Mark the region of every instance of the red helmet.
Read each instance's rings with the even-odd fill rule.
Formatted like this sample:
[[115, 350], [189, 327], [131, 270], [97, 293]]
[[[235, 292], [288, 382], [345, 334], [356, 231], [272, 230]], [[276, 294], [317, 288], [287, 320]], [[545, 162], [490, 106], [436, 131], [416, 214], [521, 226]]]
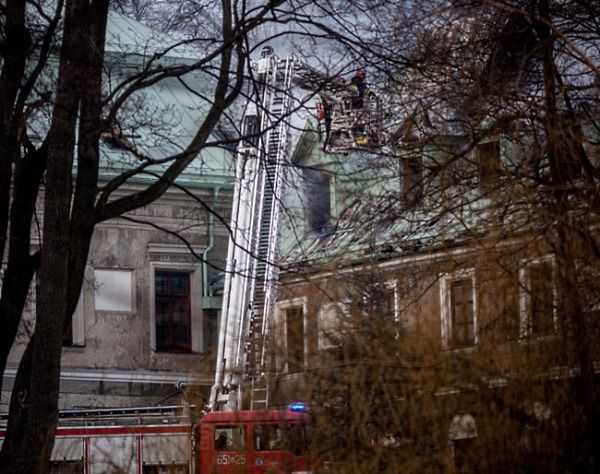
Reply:
[[355, 76], [360, 78], [364, 78], [366, 77], [366, 73], [363, 69], [359, 69], [355, 74]]

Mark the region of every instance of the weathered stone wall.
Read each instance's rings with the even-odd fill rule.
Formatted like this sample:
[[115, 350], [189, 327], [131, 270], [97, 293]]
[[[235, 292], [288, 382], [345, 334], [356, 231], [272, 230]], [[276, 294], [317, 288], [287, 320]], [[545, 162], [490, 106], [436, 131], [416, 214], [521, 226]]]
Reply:
[[[212, 249], [206, 254], [210, 264], [206, 270], [209, 281], [224, 265], [229, 233], [217, 217], [209, 227], [209, 212], [198, 202], [177, 189], [166, 193], [161, 199], [122, 218], [111, 220], [99, 225], [94, 234], [79, 308], [74, 317], [74, 345], [63, 349], [61, 389], [61, 408], [95, 406], [120, 406], [154, 404], [177, 391], [176, 385], [188, 387], [190, 392], [207, 394], [214, 376], [214, 356], [203, 340], [203, 303], [205, 291], [201, 258], [211, 241], [209, 232], [213, 232]], [[153, 292], [155, 268], [190, 272], [192, 316], [192, 353], [156, 352], [154, 343]], [[130, 311], [96, 310], [94, 269], [132, 271], [132, 306]], [[231, 191], [221, 189], [216, 204], [212, 189], [194, 189], [194, 195], [209, 206], [216, 205], [216, 210], [225, 222], [229, 221]], [[6, 410], [15, 369], [32, 329], [24, 325], [20, 341], [12, 351], [0, 410]], [[220, 301], [218, 297], [212, 298], [211, 307]], [[187, 248], [188, 243], [197, 256]]]

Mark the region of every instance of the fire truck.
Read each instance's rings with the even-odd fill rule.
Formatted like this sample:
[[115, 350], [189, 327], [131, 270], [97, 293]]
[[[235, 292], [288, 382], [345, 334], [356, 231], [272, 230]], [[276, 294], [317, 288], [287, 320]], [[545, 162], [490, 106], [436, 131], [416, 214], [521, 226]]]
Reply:
[[[313, 471], [308, 455], [310, 416], [302, 403], [294, 403], [283, 409], [273, 409], [269, 396], [270, 375], [274, 358], [269, 345], [273, 325], [272, 316], [276, 293], [283, 193], [290, 160], [289, 119], [293, 102], [292, 89], [298, 87], [311, 90], [331, 106], [331, 128], [327, 146], [328, 152], [343, 152], [372, 146], [378, 133], [377, 108], [373, 98], [362, 111], [351, 106], [348, 87], [332, 80], [292, 56], [280, 60], [268, 46], [252, 67], [254, 92], [247, 104], [242, 124], [242, 138], [237, 151], [236, 176], [215, 376], [207, 408], [195, 413], [194, 407], [166, 406], [73, 410], [60, 412], [50, 470], [54, 474], [130, 473], [135, 474], [190, 474], [269, 473], [308, 474]], [[0, 442], [4, 439], [5, 429], [0, 425]], [[371, 140], [358, 139], [367, 135]]]
[[[243, 473], [251, 474], [272, 473], [309, 473], [308, 442], [309, 415], [300, 404], [293, 404], [285, 410], [242, 411], [236, 412], [211, 412], [194, 417], [194, 407], [173, 406], [95, 409], [61, 411], [49, 470], [51, 474], [216, 474]], [[0, 426], [0, 440], [4, 439], [6, 429]]]

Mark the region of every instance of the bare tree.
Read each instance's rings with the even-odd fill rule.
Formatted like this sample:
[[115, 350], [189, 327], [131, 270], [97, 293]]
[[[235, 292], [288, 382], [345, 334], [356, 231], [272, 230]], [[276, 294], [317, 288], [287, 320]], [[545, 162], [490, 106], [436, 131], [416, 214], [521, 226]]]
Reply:
[[[368, 45], [355, 47], [363, 67], [380, 80], [390, 116], [387, 147], [340, 156], [322, 153], [317, 145], [296, 157], [300, 164], [329, 178], [321, 180], [335, 192], [328, 225], [316, 230], [297, 220], [294, 231], [304, 239], [294, 245], [278, 297], [292, 308], [280, 310], [281, 372], [308, 371], [305, 379], [283, 376], [278, 387], [285, 399], [286, 384], [304, 389], [323, 410], [322, 428], [326, 434], [317, 444], [338, 462], [339, 471], [435, 472], [457, 470], [464, 472], [595, 472], [598, 461], [593, 445], [597, 435], [598, 404], [597, 343], [599, 335], [597, 274], [599, 262], [597, 231], [599, 33], [596, 7], [587, 3], [542, 1], [431, 2], [426, 5], [382, 1], [390, 16], [377, 22]], [[305, 297], [304, 342], [300, 348], [285, 330]], [[386, 322], [379, 301], [388, 281], [392, 286], [396, 323]], [[310, 190], [308, 173], [299, 172], [296, 181]], [[344, 316], [332, 318], [332, 306]]]
[[[205, 145], [218, 123], [236, 120], [223, 114], [240, 94], [249, 53], [267, 38], [248, 44], [247, 38], [269, 20], [279, 24], [267, 37], [287, 39], [291, 22], [302, 49], [332, 77], [366, 68], [373, 88], [388, 104], [388, 144], [345, 157], [320, 154], [319, 145], [311, 148], [325, 163], [306, 160], [289, 179], [304, 186], [305, 170], [325, 172], [321, 183], [345, 184], [335, 197], [337, 209], [328, 226], [298, 230], [294, 259], [312, 265], [293, 267], [281, 295], [310, 291], [313, 315], [300, 351], [281, 346], [296, 368], [314, 362], [309, 391], [324, 409], [324, 438], [342, 441], [320, 444], [326, 456], [342, 463], [340, 470], [422, 471], [450, 469], [447, 433], [469, 423], [468, 418], [452, 418], [466, 405], [489, 423], [477, 424], [481, 456], [464, 455], [464, 469], [493, 471], [506, 462], [515, 473], [534, 463], [537, 471], [590, 471], [598, 461], [593, 452], [598, 423], [597, 339], [598, 249], [596, 234], [599, 53], [598, 9], [592, 2], [542, 0], [431, 2], [422, 5], [398, 0], [289, 4], [280, 0], [248, 5], [224, 1], [215, 6], [221, 21], [198, 26], [191, 12], [205, 12], [214, 2], [183, 2], [164, 5], [171, 15], [166, 24], [156, 18], [163, 6], [146, 2], [118, 3], [119, 8], [171, 31], [182, 28], [202, 38], [202, 58], [190, 64], [160, 65], [161, 53], [107, 95], [102, 82], [108, 1], [66, 0], [49, 7], [42, 3], [7, 1], [2, 7], [2, 69], [0, 76], [0, 253], [6, 261], [0, 304], [0, 367], [4, 370], [34, 275], [39, 279], [36, 327], [19, 369], [11, 401], [11, 418], [0, 458], [3, 472], [42, 472], [47, 468], [56, 418], [62, 334], [76, 305], [94, 226], [158, 199]], [[139, 156], [139, 165], [98, 188], [99, 139], [113, 126], [120, 109], [139, 91], [166, 78], [177, 78], [198, 69], [214, 80], [207, 111], [191, 143], [182, 151], [166, 158]], [[315, 315], [319, 305], [350, 301], [342, 327], [319, 339]], [[165, 166], [154, 184], [129, 196], [114, 199], [113, 194], [133, 175], [159, 162]], [[462, 298], [462, 321], [439, 297], [443, 292], [477, 296], [478, 325], [474, 327], [473, 299]], [[30, 253], [36, 200], [44, 196], [43, 231], [39, 251]], [[30, 115], [44, 106], [51, 113], [47, 131], [34, 138]], [[39, 94], [41, 80], [47, 80], [49, 59], [58, 52], [55, 93]], [[395, 280], [394, 321], [385, 321], [386, 278]], [[471, 283], [470, 268], [475, 268], [479, 288]]]
[[177, 2], [161, 1], [137, 0], [126, 1], [120, 0], [114, 0], [110, 3], [112, 8], [126, 15], [151, 26], [157, 30], [179, 37], [208, 37], [217, 36], [220, 29], [219, 16], [221, 9], [220, 2], [213, 0], [186, 0]]
[[[103, 70], [109, 2], [68, 0], [49, 4], [34, 2], [6, 2], [2, 7], [1, 133], [0, 252], [6, 259], [0, 302], [1, 337], [0, 366], [4, 373], [8, 354], [14, 341], [32, 279], [37, 273], [37, 314], [34, 332], [19, 366], [11, 401], [8, 429], [0, 457], [3, 472], [43, 472], [47, 469], [57, 417], [62, 333], [69, 323], [80, 291], [92, 234], [97, 224], [147, 204], [160, 197], [208, 143], [212, 132], [241, 91], [247, 62], [246, 35], [282, 2], [274, 1], [255, 6], [252, 11], [238, 10], [228, 1], [222, 2], [219, 29], [196, 61], [178, 64], [166, 64], [160, 60], [170, 51], [159, 51], [140, 69], [109, 91], [103, 90]], [[99, 181], [100, 139], [108, 131], [113, 131], [119, 111], [144, 88], [171, 78], [179, 78], [194, 71], [202, 71], [209, 79], [210, 91], [204, 91], [207, 107], [191, 140], [184, 149], [169, 156], [153, 157], [139, 152], [137, 164], [101, 187]], [[117, 199], [113, 194], [131, 177], [157, 164], [163, 165], [154, 183], [138, 192]], [[43, 227], [38, 251], [31, 253], [32, 229], [38, 199], [43, 199]], [[49, 111], [47, 124], [37, 122], [41, 110]], [[132, 152], [136, 151], [126, 139], [116, 136]]]

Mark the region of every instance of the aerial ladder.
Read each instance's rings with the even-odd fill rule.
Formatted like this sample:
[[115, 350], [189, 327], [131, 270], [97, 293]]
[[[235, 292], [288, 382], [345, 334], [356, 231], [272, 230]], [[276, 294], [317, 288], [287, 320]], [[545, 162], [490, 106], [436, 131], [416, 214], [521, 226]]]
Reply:
[[367, 114], [352, 110], [347, 84], [333, 80], [293, 56], [282, 59], [277, 58], [270, 47], [265, 47], [252, 68], [256, 90], [254, 96], [247, 104], [242, 123], [242, 139], [238, 145], [235, 181], [221, 320], [220, 325], [215, 380], [210, 396], [209, 407], [213, 410], [237, 411], [241, 409], [260, 410], [269, 408], [269, 373], [273, 359], [269, 342], [273, 325], [272, 316], [276, 293], [281, 227], [282, 203], [287, 170], [291, 165], [289, 130], [289, 119], [293, 103], [291, 94], [293, 85], [313, 91], [331, 106], [330, 141], [325, 150], [332, 152], [344, 152], [366, 146], [371, 147], [375, 141], [359, 143], [353, 135], [353, 130], [360, 128], [360, 133], [379, 133], [373, 124], [364, 122]]

